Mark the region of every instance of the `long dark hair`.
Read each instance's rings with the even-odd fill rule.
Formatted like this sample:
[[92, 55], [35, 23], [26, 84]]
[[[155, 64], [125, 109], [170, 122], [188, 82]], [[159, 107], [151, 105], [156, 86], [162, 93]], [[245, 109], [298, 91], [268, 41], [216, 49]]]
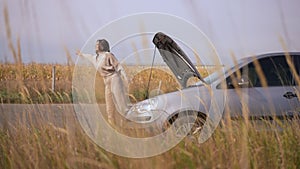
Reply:
[[110, 48], [109, 43], [106, 39], [98, 39], [100, 40], [95, 41], [99, 43], [99, 49], [102, 51], [106, 52], [110, 52]]

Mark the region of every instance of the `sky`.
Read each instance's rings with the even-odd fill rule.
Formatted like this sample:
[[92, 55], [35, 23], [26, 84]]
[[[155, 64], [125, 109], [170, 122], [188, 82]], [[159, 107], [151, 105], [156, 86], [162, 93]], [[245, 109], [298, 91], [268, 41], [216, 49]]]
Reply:
[[[67, 63], [69, 54], [74, 62], [78, 58], [75, 54], [75, 49], [81, 49], [89, 38], [98, 30], [102, 27], [110, 23], [123, 17], [141, 13], [150, 12], [163, 13], [179, 17], [194, 25], [202, 31], [213, 44], [221, 59], [224, 64], [231, 64], [233, 55], [238, 59], [247, 56], [269, 52], [282, 51], [286, 48], [290, 51], [300, 51], [300, 0], [248, 0], [244, 1], [236, 0], [219, 1], [215, 0], [206, 1], [202, 0], [166, 0], [162, 1], [156, 0], [149, 1], [133, 0], [124, 1], [120, 0], [87, 0], [83, 1], [75, 0], [33, 0], [29, 1], [23, 0], [0, 0], [0, 10], [2, 13], [0, 16], [0, 62], [15, 62], [12, 51], [8, 44], [11, 42], [16, 50], [18, 47], [18, 38], [20, 42], [20, 50], [23, 63], [35, 62], [40, 63]], [[8, 36], [8, 29], [11, 33], [11, 37]], [[9, 20], [4, 20], [6, 15]], [[123, 51], [115, 51], [119, 54]], [[190, 32], [183, 32], [187, 34]]]

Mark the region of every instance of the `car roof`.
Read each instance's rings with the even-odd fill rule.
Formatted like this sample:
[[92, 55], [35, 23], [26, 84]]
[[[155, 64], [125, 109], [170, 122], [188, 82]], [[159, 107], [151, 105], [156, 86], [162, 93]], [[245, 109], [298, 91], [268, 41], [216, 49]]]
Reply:
[[[288, 54], [292, 56], [296, 56], [296, 55], [300, 57], [300, 52], [270, 52], [268, 53], [259, 54], [255, 55], [249, 56], [239, 59], [237, 64], [236, 65], [232, 65], [228, 67], [224, 70], [224, 73], [227, 74], [231, 72], [231, 73], [235, 71], [237, 69], [239, 69], [244, 66], [248, 64], [254, 60], [256, 59], [260, 59], [269, 57], [273, 57], [280, 56]], [[219, 76], [218, 74], [217, 78], [213, 78], [211, 79], [215, 79], [210, 82], [217, 80]], [[209, 76], [204, 80], [208, 80], [206, 79], [211, 76]]]
[[239, 63], [244, 62], [249, 62], [254, 60], [255, 59], [260, 59], [268, 57], [273, 57], [285, 55], [293, 55], [291, 56], [299, 55], [300, 57], [300, 52], [268, 52], [270, 53], [266, 53], [254, 55], [245, 57], [239, 60]]

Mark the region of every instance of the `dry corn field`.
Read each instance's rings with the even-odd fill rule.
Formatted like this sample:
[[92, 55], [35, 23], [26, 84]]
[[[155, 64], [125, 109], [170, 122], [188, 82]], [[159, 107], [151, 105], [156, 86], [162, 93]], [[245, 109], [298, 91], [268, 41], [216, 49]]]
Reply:
[[[74, 67], [73, 65], [61, 65], [39, 64], [33, 63], [31, 64], [24, 64], [20, 65], [14, 64], [0, 64], [0, 102], [3, 103], [72, 103], [72, 78]], [[129, 95], [133, 102], [142, 100], [145, 98], [150, 74], [150, 67], [140, 66], [124, 66], [129, 79]], [[167, 93], [178, 89], [179, 85], [168, 69], [164, 67], [153, 67], [151, 78], [149, 85], [149, 91], [160, 88], [163, 93]], [[104, 86], [102, 77], [97, 73], [95, 79], [96, 97], [99, 103], [104, 103]], [[52, 90], [52, 70], [55, 66], [55, 91]], [[208, 75], [208, 71], [203, 68], [198, 68], [204, 77]]]

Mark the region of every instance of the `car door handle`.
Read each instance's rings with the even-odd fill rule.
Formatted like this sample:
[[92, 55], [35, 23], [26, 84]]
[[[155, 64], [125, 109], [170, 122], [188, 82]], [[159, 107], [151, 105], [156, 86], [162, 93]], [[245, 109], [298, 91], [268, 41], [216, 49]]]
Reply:
[[288, 99], [293, 99], [291, 98], [297, 97], [297, 94], [296, 94], [292, 92], [286, 92], [283, 96]]

